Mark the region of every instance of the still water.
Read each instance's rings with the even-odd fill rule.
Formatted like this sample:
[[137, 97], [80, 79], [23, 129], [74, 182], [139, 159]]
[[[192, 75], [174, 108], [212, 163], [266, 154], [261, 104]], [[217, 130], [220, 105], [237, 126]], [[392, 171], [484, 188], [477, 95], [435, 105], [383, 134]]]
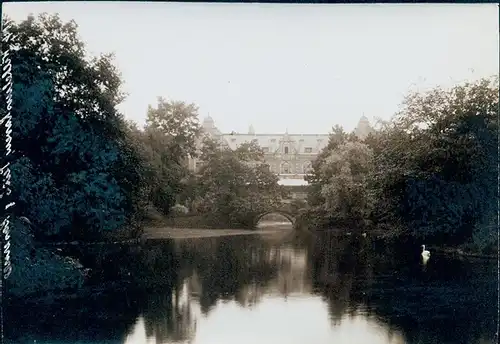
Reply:
[[90, 259], [85, 264], [98, 265], [103, 271], [95, 280], [123, 281], [115, 293], [20, 310], [6, 315], [9, 343], [111, 343], [130, 344], [163, 343], [230, 344], [279, 344], [310, 343], [383, 344], [452, 343], [476, 344], [496, 343], [497, 289], [496, 261], [457, 259], [433, 255], [425, 266], [421, 263], [418, 249], [399, 248], [375, 243], [368, 238], [352, 238], [326, 234], [303, 236], [292, 231], [266, 236], [244, 236], [192, 239], [176, 241], [152, 241], [139, 248], [124, 248], [98, 262]]

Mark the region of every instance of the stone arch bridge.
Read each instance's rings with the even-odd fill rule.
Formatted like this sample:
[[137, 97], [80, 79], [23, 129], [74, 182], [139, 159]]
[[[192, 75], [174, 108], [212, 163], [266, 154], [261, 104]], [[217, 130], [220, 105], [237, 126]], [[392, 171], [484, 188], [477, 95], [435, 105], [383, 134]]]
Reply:
[[292, 225], [295, 229], [296, 220], [296, 216], [290, 212], [285, 210], [271, 210], [262, 213], [256, 216], [254, 220], [254, 227], [258, 227], [257, 226], [259, 222], [264, 216], [272, 214], [276, 214], [280, 215], [284, 217], [291, 222]]

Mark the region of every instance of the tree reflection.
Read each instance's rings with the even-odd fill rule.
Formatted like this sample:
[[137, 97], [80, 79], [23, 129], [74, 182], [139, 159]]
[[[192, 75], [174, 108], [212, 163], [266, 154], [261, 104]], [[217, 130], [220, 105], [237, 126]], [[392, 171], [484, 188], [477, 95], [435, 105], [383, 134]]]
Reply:
[[[200, 248], [192, 247], [191, 254], [195, 249], [194, 259], [190, 261], [185, 261], [190, 271], [195, 271], [199, 284], [200, 291], [199, 299], [202, 312], [206, 314], [215, 305], [218, 300], [226, 300], [235, 299], [243, 305], [250, 303], [255, 303], [259, 296], [259, 290], [267, 284], [276, 274], [279, 269], [276, 263], [269, 259], [269, 249], [263, 243], [259, 243], [257, 239], [248, 237], [240, 240], [232, 240], [236, 238], [221, 238], [209, 239], [213, 243], [208, 245], [204, 243]], [[249, 291], [253, 289], [254, 293], [241, 293], [245, 289]], [[184, 256], [190, 255], [181, 251]], [[186, 249], [184, 246], [181, 250]]]
[[[446, 343], [459, 342], [466, 332], [469, 341], [473, 342], [484, 336], [485, 328], [494, 329], [494, 324], [485, 319], [474, 319], [468, 314], [472, 310], [478, 313], [489, 307], [485, 302], [494, 292], [490, 271], [484, 270], [478, 279], [478, 271], [462, 261], [441, 260], [436, 256], [428, 265], [426, 271], [422, 271], [418, 254], [404, 247], [397, 248], [361, 237], [349, 237], [325, 233], [305, 240], [295, 237], [288, 238], [279, 244], [254, 237], [213, 238], [184, 241], [176, 244], [174, 261], [178, 261], [177, 278], [170, 295], [150, 297], [145, 318], [149, 335], [154, 335], [158, 343], [168, 341], [180, 341], [192, 338], [195, 332], [197, 316], [193, 310], [193, 305], [199, 304], [201, 313], [206, 315], [221, 300], [234, 300], [244, 307], [250, 307], [259, 303], [264, 295], [279, 295], [283, 297], [295, 293], [306, 294], [315, 293], [322, 296], [328, 307], [333, 326], [339, 326], [348, 318], [354, 319], [360, 315], [377, 321], [387, 327], [388, 340], [402, 329], [408, 344], [423, 341]], [[444, 328], [454, 328], [454, 331], [443, 331]]]
[[281, 238], [281, 242], [254, 237], [205, 238], [158, 244], [144, 249], [143, 256], [134, 266], [142, 271], [135, 274], [149, 282], [140, 285], [154, 287], [164, 286], [161, 291], [157, 288], [149, 295], [143, 312], [148, 337], [155, 337], [157, 343], [178, 342], [192, 339], [196, 329], [197, 317], [208, 314], [220, 300], [233, 300], [243, 307], [251, 307], [259, 303], [265, 295], [286, 297], [295, 293], [321, 295], [327, 304], [333, 326], [340, 326], [345, 321], [352, 321], [361, 317], [375, 321], [387, 329], [387, 341], [402, 331], [408, 344], [422, 342], [456, 343], [463, 342], [474, 343], [491, 339], [495, 329], [493, 300], [496, 294], [494, 265], [456, 260], [434, 256], [423, 271], [418, 251], [403, 245], [396, 246], [357, 236], [348, 237], [324, 233], [305, 238], [295, 235]]
[[22, 303], [17, 303], [4, 308], [4, 319], [5, 337], [8, 343], [32, 343], [36, 341], [42, 343], [73, 343], [82, 341], [89, 342], [123, 343], [129, 328], [133, 326], [139, 313], [136, 304], [128, 305], [124, 302], [124, 293], [117, 293], [93, 297], [88, 295], [84, 298], [80, 298], [69, 300], [61, 300], [56, 302]]
[[373, 316], [393, 330], [402, 329], [408, 343], [426, 342], [431, 343], [474, 343], [484, 339], [486, 333], [492, 334], [488, 339], [494, 342], [495, 325], [493, 320], [495, 309], [491, 302], [495, 299], [496, 283], [494, 277], [494, 264], [480, 264], [435, 256], [423, 271], [417, 254], [413, 254], [411, 249], [391, 246], [354, 237], [343, 237], [329, 233], [315, 238], [308, 255], [311, 262], [312, 282], [315, 289], [328, 303], [333, 325], [340, 325], [342, 320], [346, 315], [360, 312], [367, 316]]
[[[235, 301], [242, 307], [252, 307], [263, 301], [265, 296], [285, 298], [295, 294], [321, 296], [327, 305], [332, 325], [337, 326], [352, 324], [362, 319], [387, 329], [387, 341], [398, 340], [402, 331], [407, 344], [423, 342], [450, 343], [477, 343], [494, 342], [496, 308], [493, 301], [496, 297], [495, 264], [445, 258], [434, 255], [422, 271], [418, 248], [415, 252], [407, 247], [397, 247], [366, 238], [340, 236], [329, 232], [304, 238], [296, 234], [272, 240], [255, 236], [197, 239], [177, 241], [153, 241], [140, 248], [120, 248], [95, 261], [87, 261], [87, 266], [94, 264], [101, 275], [93, 275], [93, 284], [106, 283], [116, 288], [112, 294], [49, 306], [43, 306], [41, 311], [25, 313], [24, 318], [9, 311], [9, 316], [16, 320], [17, 324], [7, 324], [6, 329], [25, 334], [27, 339], [47, 337], [53, 340], [59, 338], [74, 341], [83, 338], [96, 341], [110, 340], [112, 332], [118, 341], [139, 317], [143, 319], [146, 336], [154, 339], [156, 343], [171, 343], [188, 341], [194, 338], [199, 317], [208, 315], [221, 299]], [[37, 314], [38, 319], [29, 318], [29, 314]]]
[[367, 263], [368, 247], [357, 239], [337, 236], [330, 233], [325, 233], [325, 235], [317, 237], [309, 251], [309, 259], [311, 260], [312, 278], [312, 282], [314, 289], [326, 299], [328, 304], [331, 318], [334, 325], [340, 325], [341, 320], [346, 313], [356, 311], [360, 305], [359, 301], [362, 301], [364, 295], [362, 291], [367, 289], [370, 284], [373, 273], [371, 265]]
[[154, 338], [156, 343], [177, 342], [182, 342], [193, 337], [196, 327], [196, 320], [192, 313], [191, 306], [187, 303], [181, 301], [181, 296], [177, 290], [170, 294], [154, 294], [148, 300], [146, 308], [143, 313], [143, 317], [145, 324], [146, 336], [149, 338]]
[[[263, 295], [271, 293], [285, 296], [290, 293], [303, 292], [307, 289], [307, 258], [304, 249], [292, 248], [285, 245], [281, 247], [256, 237], [205, 238], [201, 240], [184, 240], [175, 244], [175, 258], [179, 263], [173, 288], [170, 292], [150, 296], [143, 314], [147, 337], [154, 337], [157, 343], [185, 341], [191, 339], [195, 332], [197, 316], [193, 310], [193, 306], [198, 303], [202, 314], [208, 314], [219, 300], [236, 300], [243, 308], [258, 304]], [[154, 262], [148, 259], [148, 264]]]

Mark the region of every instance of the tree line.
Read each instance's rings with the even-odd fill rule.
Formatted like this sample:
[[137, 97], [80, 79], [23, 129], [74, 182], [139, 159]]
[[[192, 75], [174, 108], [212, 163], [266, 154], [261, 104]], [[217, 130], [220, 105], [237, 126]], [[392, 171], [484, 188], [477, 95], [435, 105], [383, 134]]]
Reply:
[[450, 89], [437, 88], [424, 92], [412, 92], [405, 99], [401, 110], [388, 121], [379, 121], [377, 129], [363, 140], [344, 132], [341, 127], [333, 128], [328, 145], [321, 153], [313, 165], [313, 171], [309, 178], [311, 186], [308, 199], [310, 207], [306, 215], [318, 227], [340, 226], [356, 226], [363, 229], [383, 229], [395, 236], [427, 240], [438, 245], [467, 245], [475, 251], [495, 250], [496, 242], [498, 195], [498, 108], [499, 87], [498, 76], [457, 85]]

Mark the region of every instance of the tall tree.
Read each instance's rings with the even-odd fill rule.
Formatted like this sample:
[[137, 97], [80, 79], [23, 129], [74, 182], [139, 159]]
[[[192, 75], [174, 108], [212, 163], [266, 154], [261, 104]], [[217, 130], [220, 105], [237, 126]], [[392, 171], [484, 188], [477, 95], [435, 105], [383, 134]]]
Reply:
[[331, 150], [322, 163], [317, 169], [316, 173], [319, 177], [315, 185], [319, 190], [319, 194], [313, 207], [317, 214], [324, 217], [324, 225], [340, 225], [347, 226], [364, 224], [371, 212], [373, 201], [366, 189], [367, 181], [372, 165], [372, 152], [367, 145], [359, 142], [350, 142], [348, 141]]
[[[29, 227], [18, 219], [13, 219], [12, 251], [13, 273], [8, 282], [9, 290], [19, 295], [35, 292], [52, 291], [80, 286], [83, 277], [76, 264], [34, 244], [33, 240], [68, 239], [95, 240], [103, 235], [124, 227], [132, 221], [140, 198], [139, 192], [142, 181], [138, 153], [127, 138], [125, 122], [115, 108], [123, 99], [120, 75], [114, 66], [111, 54], [90, 58], [85, 54], [85, 46], [78, 37], [76, 22], [63, 23], [57, 15], [42, 14], [36, 18], [31, 16], [19, 23], [10, 21], [11, 43], [10, 55], [14, 82], [12, 92], [12, 120], [13, 150], [9, 157], [14, 192], [16, 200], [15, 215], [27, 217], [33, 225]], [[1, 117], [5, 115], [6, 103], [0, 105]]]
[[85, 54], [84, 46], [77, 36], [77, 25], [73, 22], [63, 23], [57, 15], [42, 14], [37, 19], [32, 16], [19, 24], [13, 23], [11, 27], [13, 48], [11, 52], [13, 74], [15, 81], [13, 89], [13, 132], [15, 148], [12, 166], [15, 193], [18, 200], [18, 212], [34, 221], [37, 238], [52, 235], [87, 238], [122, 227], [135, 206], [132, 195], [137, 192], [140, 176], [134, 165], [138, 158], [133, 148], [127, 143], [122, 118], [115, 107], [124, 98], [120, 90], [121, 78], [113, 63], [111, 54], [89, 59]]
[[168, 101], [159, 96], [156, 108], [149, 106], [147, 116], [146, 125], [146, 129], [155, 131], [162, 134], [164, 142], [163, 143], [174, 161], [180, 163], [188, 156], [194, 156], [197, 154], [196, 145], [196, 141], [201, 132], [201, 128], [198, 118], [198, 109], [196, 105], [178, 101]]
[[327, 182], [322, 176], [321, 169], [327, 157], [337, 148], [349, 140], [350, 136], [341, 126], [335, 125], [332, 129], [332, 131], [329, 136], [329, 140], [327, 145], [320, 153], [312, 165], [312, 172], [305, 178], [310, 184], [308, 191], [308, 202], [310, 206], [318, 210], [325, 201], [321, 194], [321, 187]]
[[197, 156], [197, 142], [201, 133], [201, 128], [198, 118], [197, 107], [193, 104], [188, 104], [178, 101], [167, 101], [159, 96], [156, 108], [150, 106], [147, 115], [146, 125], [143, 135], [143, 143], [147, 148], [148, 159], [151, 163], [151, 174], [152, 187], [150, 195], [151, 202], [166, 215], [171, 207], [189, 188], [189, 181], [192, 177], [187, 165], [187, 158]]

